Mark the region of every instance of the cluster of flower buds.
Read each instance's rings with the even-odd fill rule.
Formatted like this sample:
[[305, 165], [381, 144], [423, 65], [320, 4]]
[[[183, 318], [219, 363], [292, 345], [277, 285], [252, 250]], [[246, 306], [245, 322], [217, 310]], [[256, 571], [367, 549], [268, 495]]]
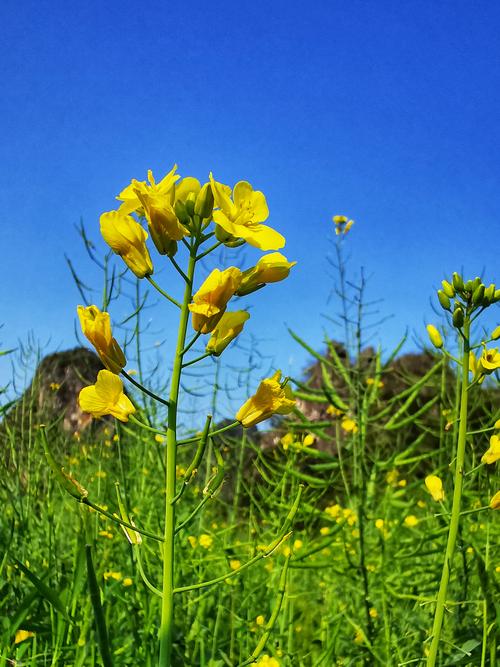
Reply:
[[451, 282], [444, 280], [442, 282], [442, 289], [438, 290], [438, 299], [443, 309], [449, 311], [452, 315], [453, 325], [457, 328], [461, 328], [464, 323], [466, 313], [470, 315], [473, 312], [480, 309], [482, 310], [495, 303], [500, 301], [500, 289], [496, 289], [495, 284], [485, 285], [479, 277], [470, 280], [464, 281], [461, 275], [455, 272]]

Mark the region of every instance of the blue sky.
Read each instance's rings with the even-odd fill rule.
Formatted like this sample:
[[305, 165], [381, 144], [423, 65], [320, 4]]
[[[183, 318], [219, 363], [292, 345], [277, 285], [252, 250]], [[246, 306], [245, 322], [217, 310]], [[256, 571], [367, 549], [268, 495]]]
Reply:
[[[429, 301], [442, 278], [463, 267], [468, 276], [484, 273], [487, 282], [498, 280], [500, 103], [499, 58], [500, 5], [487, 1], [359, 2], [202, 2], [35, 2], [4, 0], [0, 11], [2, 22], [1, 68], [2, 84], [0, 167], [3, 253], [0, 265], [0, 340], [4, 348], [14, 346], [31, 332], [51, 351], [74, 345], [74, 312], [80, 300], [63, 258], [66, 252], [87, 282], [98, 287], [100, 279], [83, 252], [75, 227], [81, 217], [99, 248], [98, 215], [114, 207], [114, 196], [133, 178], [143, 179], [149, 167], [160, 177], [176, 162], [180, 173], [205, 179], [211, 169], [218, 180], [232, 184], [244, 178], [266, 194], [271, 213], [269, 223], [287, 236], [286, 256], [299, 262], [288, 280], [255, 294], [248, 331], [264, 338], [262, 350], [287, 372], [298, 374], [308, 358], [286, 334], [285, 322], [318, 348], [327, 322], [320, 316], [335, 308], [326, 302], [332, 286], [326, 256], [332, 240], [331, 215], [341, 212], [357, 220], [348, 242], [353, 270], [363, 265], [370, 278], [368, 297], [384, 299], [380, 313], [394, 316], [382, 326], [377, 339], [386, 349], [396, 342], [407, 327], [418, 332], [433, 317]], [[173, 337], [171, 316], [165, 309], [154, 313], [154, 324]], [[0, 357], [0, 382], [10, 375], [8, 359]], [[249, 262], [260, 254], [249, 250]]]

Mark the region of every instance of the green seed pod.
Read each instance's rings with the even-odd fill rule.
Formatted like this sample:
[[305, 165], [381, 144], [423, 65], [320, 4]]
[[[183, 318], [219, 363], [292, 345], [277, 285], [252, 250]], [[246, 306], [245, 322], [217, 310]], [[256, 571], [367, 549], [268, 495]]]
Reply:
[[210, 183], [206, 183], [201, 189], [197, 196], [194, 209], [196, 214], [200, 216], [201, 219], [207, 219], [211, 217], [213, 209], [214, 201], [213, 192]]
[[442, 287], [444, 292], [449, 298], [453, 298], [455, 295], [455, 290], [451, 284], [448, 281], [444, 280], [442, 282]]
[[456, 328], [460, 328], [463, 326], [464, 322], [464, 314], [463, 310], [461, 306], [459, 306], [454, 310], [452, 318], [453, 324]]
[[457, 292], [461, 292], [464, 288], [464, 282], [462, 277], [456, 272], [454, 272], [452, 278], [453, 287], [454, 287]]
[[484, 284], [480, 284], [474, 291], [472, 298], [472, 302], [474, 306], [479, 306], [483, 305], [483, 299], [485, 291], [485, 288]]
[[449, 298], [445, 293], [444, 291], [440, 290], [439, 289], [437, 293], [439, 301], [443, 309], [447, 310], [451, 310], [451, 303]]

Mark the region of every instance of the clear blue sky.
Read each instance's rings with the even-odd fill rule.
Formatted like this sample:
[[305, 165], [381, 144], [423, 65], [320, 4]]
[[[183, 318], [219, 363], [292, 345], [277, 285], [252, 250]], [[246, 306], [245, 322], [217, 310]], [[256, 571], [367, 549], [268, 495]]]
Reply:
[[[462, 267], [472, 276], [484, 270], [487, 281], [498, 280], [498, 244], [500, 228], [500, 42], [500, 6], [497, 2], [435, 1], [408, 2], [394, 1], [251, 2], [96, 2], [3, 0], [0, 12], [2, 35], [0, 67], [3, 93], [0, 108], [0, 192], [2, 213], [0, 279], [0, 340], [5, 348], [25, 339], [30, 330], [53, 351], [74, 345], [74, 309], [80, 301], [63, 257], [68, 253], [81, 274], [97, 287], [99, 278], [84, 255], [75, 227], [81, 217], [97, 242], [99, 213], [114, 207], [114, 196], [134, 177], [143, 180], [149, 167], [160, 177], [177, 161], [180, 173], [205, 179], [211, 169], [218, 180], [232, 184], [244, 178], [266, 194], [271, 213], [269, 222], [287, 237], [286, 256], [299, 262], [288, 281], [255, 294], [249, 330], [269, 340], [262, 346], [286, 372], [299, 373], [307, 357], [286, 335], [285, 321], [317, 348], [321, 346], [330, 287], [325, 256], [332, 238], [331, 215], [342, 212], [357, 220], [349, 241], [353, 267], [363, 266], [371, 277], [369, 297], [384, 298], [382, 313], [395, 316], [383, 326], [379, 338], [386, 347], [394, 343], [407, 326], [419, 331], [432, 316], [428, 301], [442, 278]], [[0, 359], [0, 381], [10, 374], [7, 359]], [[163, 311], [155, 316], [155, 325], [162, 325]], [[167, 337], [173, 335], [165, 319]]]

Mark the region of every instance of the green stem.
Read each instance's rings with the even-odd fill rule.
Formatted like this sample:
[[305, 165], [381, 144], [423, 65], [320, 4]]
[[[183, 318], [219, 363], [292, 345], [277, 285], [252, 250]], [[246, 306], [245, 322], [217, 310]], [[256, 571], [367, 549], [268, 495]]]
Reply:
[[462, 362], [462, 373], [460, 407], [460, 421], [456, 456], [454, 486], [453, 498], [446, 550], [438, 594], [432, 631], [432, 640], [427, 661], [427, 667], [434, 667], [436, 664], [444, 616], [447, 591], [459, 525], [464, 470], [465, 450], [467, 431], [469, 357], [470, 319], [466, 317], [463, 329], [464, 344]]
[[[152, 279], [150, 275], [145, 275], [146, 278], [154, 288], [168, 300], [173, 304], [182, 309], [181, 304], [177, 300], [172, 297], [164, 290]], [[188, 289], [191, 294], [191, 284], [188, 283], [186, 289]]]
[[172, 657], [174, 618], [174, 545], [175, 523], [175, 505], [174, 500], [176, 493], [177, 408], [182, 368], [182, 354], [185, 344], [189, 313], [188, 306], [191, 300], [194, 272], [196, 261], [196, 246], [190, 252], [186, 283], [180, 316], [177, 343], [172, 373], [169, 401], [166, 452], [166, 487], [164, 541], [163, 560], [163, 578], [161, 623], [159, 633], [160, 652], [159, 657], [159, 667], [170, 667]]

